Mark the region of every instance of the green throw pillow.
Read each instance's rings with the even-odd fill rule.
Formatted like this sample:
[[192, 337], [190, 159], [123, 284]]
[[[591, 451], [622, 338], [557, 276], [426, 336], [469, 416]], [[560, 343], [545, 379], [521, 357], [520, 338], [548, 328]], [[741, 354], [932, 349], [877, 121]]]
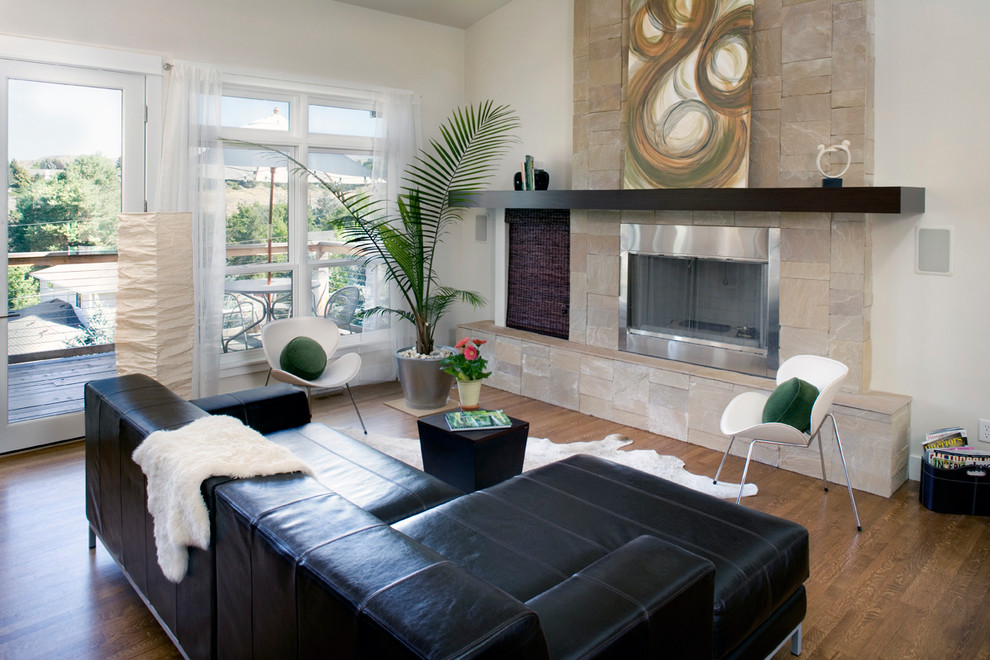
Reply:
[[312, 338], [301, 336], [293, 339], [285, 346], [281, 354], [279, 363], [282, 370], [305, 380], [314, 380], [320, 376], [326, 368], [327, 356], [322, 346]]
[[798, 378], [794, 377], [779, 385], [770, 396], [766, 402], [763, 412], [762, 419], [763, 423], [778, 422], [792, 426], [803, 432], [808, 432], [810, 428], [810, 415], [819, 391], [815, 386]]

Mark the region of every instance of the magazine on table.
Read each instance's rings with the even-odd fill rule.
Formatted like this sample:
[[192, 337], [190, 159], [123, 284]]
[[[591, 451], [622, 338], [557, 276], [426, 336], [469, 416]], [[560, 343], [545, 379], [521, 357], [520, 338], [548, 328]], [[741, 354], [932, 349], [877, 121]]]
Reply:
[[453, 431], [466, 431], [483, 430], [512, 427], [512, 423], [509, 417], [501, 410], [477, 410], [473, 411], [458, 411], [446, 413], [445, 418], [449, 428]]

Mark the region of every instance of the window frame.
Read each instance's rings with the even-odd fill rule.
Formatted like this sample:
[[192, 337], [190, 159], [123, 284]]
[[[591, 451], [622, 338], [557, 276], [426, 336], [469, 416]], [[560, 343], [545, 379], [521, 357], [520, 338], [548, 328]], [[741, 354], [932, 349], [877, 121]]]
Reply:
[[[222, 96], [286, 102], [289, 106], [289, 131], [220, 126], [221, 140], [239, 140], [272, 146], [286, 152], [302, 163], [308, 163], [310, 151], [374, 156], [376, 138], [326, 133], [309, 133], [309, 105], [316, 105], [375, 111], [375, 92], [371, 90], [335, 89], [328, 86], [305, 84], [279, 84], [273, 81], [236, 76], [224, 76]], [[292, 316], [311, 316], [311, 281], [314, 270], [321, 267], [319, 261], [308, 259], [308, 215], [309, 211], [308, 184], [306, 177], [295, 175], [290, 171], [288, 178], [288, 251], [286, 262], [224, 266], [224, 275], [282, 272], [292, 277]], [[261, 348], [221, 354], [222, 376], [252, 372], [250, 367], [266, 361]], [[363, 338], [352, 335], [341, 335], [340, 347], [345, 348], [360, 344]]]

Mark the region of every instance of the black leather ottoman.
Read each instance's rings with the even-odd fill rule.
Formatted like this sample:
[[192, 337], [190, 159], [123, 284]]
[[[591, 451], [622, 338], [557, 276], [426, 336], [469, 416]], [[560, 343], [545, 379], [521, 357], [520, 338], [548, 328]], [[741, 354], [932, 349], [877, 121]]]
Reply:
[[530, 599], [565, 581], [578, 566], [584, 566], [642, 536], [650, 536], [683, 549], [714, 564], [713, 657], [767, 657], [804, 618], [806, 603], [803, 583], [809, 574], [808, 533], [802, 526], [706, 495], [622, 465], [582, 455], [539, 468], [483, 491], [462, 497], [398, 523], [394, 527], [527, 603], [539, 613], [549, 638], [557, 628], [579, 637], [584, 633], [566, 621], [557, 621]]

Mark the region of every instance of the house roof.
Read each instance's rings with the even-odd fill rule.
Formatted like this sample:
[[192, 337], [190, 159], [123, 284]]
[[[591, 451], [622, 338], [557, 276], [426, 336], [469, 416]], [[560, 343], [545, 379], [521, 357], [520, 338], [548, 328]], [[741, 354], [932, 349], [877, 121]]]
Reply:
[[19, 316], [8, 321], [8, 355], [16, 355], [63, 349], [70, 345], [72, 340], [83, 334], [83, 324], [77, 316], [72, 304], [56, 299], [27, 307], [11, 312]]
[[103, 263], [63, 264], [50, 267], [32, 273], [33, 277], [58, 289], [67, 289], [76, 293], [90, 294], [95, 293], [111, 293], [116, 292], [118, 283], [117, 272], [117, 265], [114, 261]]

